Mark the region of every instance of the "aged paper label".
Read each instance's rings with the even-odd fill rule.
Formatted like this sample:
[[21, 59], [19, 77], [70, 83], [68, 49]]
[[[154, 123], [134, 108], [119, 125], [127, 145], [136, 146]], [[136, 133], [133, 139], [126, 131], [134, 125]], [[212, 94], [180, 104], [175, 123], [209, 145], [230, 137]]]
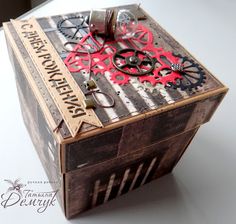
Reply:
[[49, 92], [60, 112], [64, 121], [73, 137], [77, 134], [83, 122], [99, 127], [102, 127], [102, 124], [99, 119], [96, 115], [93, 109], [85, 109], [82, 102], [85, 98], [85, 96], [65, 65], [48, 38], [40, 26], [37, 22], [35, 18], [30, 18], [32, 19], [22, 21], [12, 20], [12, 23], [22, 42], [28, 52], [42, 79]]

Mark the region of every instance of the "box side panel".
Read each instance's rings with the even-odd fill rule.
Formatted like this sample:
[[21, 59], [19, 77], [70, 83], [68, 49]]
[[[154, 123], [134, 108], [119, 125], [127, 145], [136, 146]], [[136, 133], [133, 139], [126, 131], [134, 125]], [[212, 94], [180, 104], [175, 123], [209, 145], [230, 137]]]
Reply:
[[[190, 144], [191, 142], [198, 130], [198, 128], [195, 129], [191, 131], [194, 131], [192, 132], [193, 134], [189, 136], [185, 143], [185, 147], [181, 147], [183, 148], [180, 150], [178, 150], [178, 146], [171, 150], [168, 150], [163, 157], [159, 165], [157, 172], [153, 175], [153, 179], [156, 179], [165, 175], [171, 172], [177, 164]], [[182, 144], [181, 142], [180, 144]], [[178, 142], [177, 143], [178, 145]]]
[[174, 109], [161, 114], [144, 119], [113, 130], [109, 132], [107, 132], [82, 140], [66, 145], [63, 154], [64, 157], [63, 172], [66, 172], [80, 168], [103, 162], [104, 161], [113, 159], [127, 154], [132, 153], [138, 149], [163, 140], [191, 129], [195, 128], [208, 121], [223, 98], [225, 93], [221, 93], [221, 94]]
[[[57, 196], [59, 202], [63, 209], [64, 206], [63, 195], [63, 189], [62, 176], [60, 172], [60, 164], [59, 145], [55, 139], [53, 138], [53, 134], [48, 125], [37, 101], [32, 90], [29, 85], [25, 77], [20, 65], [15, 56], [13, 52], [11, 54], [15, 69], [16, 77], [16, 84], [20, 102], [21, 110], [24, 122], [29, 133], [33, 143], [52, 186], [53, 190], [59, 190]], [[11, 47], [8, 45], [10, 53], [12, 51]]]
[[[26, 76], [24, 76], [27, 80], [32, 89], [41, 108], [44, 115], [47, 119], [49, 125], [52, 130], [59, 124], [62, 119], [62, 117], [51, 96], [49, 92], [44, 84], [42, 79], [37, 68], [29, 54], [18, 35], [15, 29], [11, 23], [4, 24], [4, 28], [6, 36], [6, 39], [13, 51], [17, 56], [17, 60], [20, 61], [20, 64]], [[69, 135], [69, 131], [63, 121], [58, 133], [59, 135], [59, 132], [61, 136], [65, 137]], [[12, 57], [10, 54], [10, 58], [12, 62]], [[14, 61], [12, 64], [14, 65]]]
[[164, 141], [159, 142], [134, 152], [131, 154], [109, 161], [82, 169], [75, 170], [65, 174], [66, 206], [66, 216], [70, 218], [83, 211], [104, 203], [118, 196], [128, 192], [151, 181], [152, 180], [165, 174], [171, 171], [194, 135], [198, 129], [193, 129], [193, 130], [186, 132]]

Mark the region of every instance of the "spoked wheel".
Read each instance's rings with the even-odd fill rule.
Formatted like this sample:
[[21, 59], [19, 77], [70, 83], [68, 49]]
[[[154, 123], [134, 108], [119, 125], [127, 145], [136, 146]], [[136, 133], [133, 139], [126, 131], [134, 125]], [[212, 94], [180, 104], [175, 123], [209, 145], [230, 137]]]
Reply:
[[176, 70], [179, 71], [179, 72], [182, 77], [181, 79], [177, 79], [175, 84], [173, 84], [173, 87], [178, 88], [179, 88], [182, 90], [189, 90], [196, 89], [202, 85], [205, 81], [206, 77], [205, 78], [205, 73], [201, 67], [196, 63], [192, 60], [187, 57], [182, 57], [179, 55], [176, 56], [179, 57], [179, 64], [172, 64], [171, 66], [172, 70]]
[[77, 39], [81, 39], [79, 35], [78, 34], [81, 29], [85, 29], [88, 28], [88, 17], [78, 16], [72, 16], [74, 17], [69, 17], [65, 19], [60, 20], [57, 25], [58, 30], [66, 37], [77, 40]]
[[140, 76], [151, 73], [153, 70], [155, 66], [155, 61], [146, 53], [142, 51], [129, 48], [125, 49], [123, 49], [116, 52], [113, 57], [113, 65], [120, 71], [126, 74], [133, 76]]

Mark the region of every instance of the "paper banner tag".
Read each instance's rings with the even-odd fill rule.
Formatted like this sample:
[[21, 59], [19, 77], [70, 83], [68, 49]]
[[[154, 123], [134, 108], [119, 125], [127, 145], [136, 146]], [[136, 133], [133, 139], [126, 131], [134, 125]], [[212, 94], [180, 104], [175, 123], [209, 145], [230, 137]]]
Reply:
[[85, 109], [82, 102], [85, 98], [85, 96], [60, 57], [53, 46], [48, 38], [40, 26], [37, 22], [35, 18], [32, 18], [28, 20], [20, 21], [12, 20], [12, 23], [22, 42], [30, 56], [40, 75], [43, 81], [61, 114], [64, 121], [73, 137], [77, 134], [83, 122], [92, 125], [99, 127], [103, 126], [101, 122], [92, 109]]

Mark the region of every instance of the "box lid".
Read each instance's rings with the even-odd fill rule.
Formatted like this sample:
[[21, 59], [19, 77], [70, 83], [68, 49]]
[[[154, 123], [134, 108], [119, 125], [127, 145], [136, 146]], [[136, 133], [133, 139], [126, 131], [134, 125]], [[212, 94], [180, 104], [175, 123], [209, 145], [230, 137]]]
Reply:
[[[5, 33], [17, 57], [45, 115], [51, 128], [55, 130], [55, 134], [61, 142], [73, 139], [83, 138], [115, 128], [131, 122], [145, 118], [222, 92], [226, 92], [227, 88], [221, 83], [146, 13], [138, 5], [120, 6], [121, 9], [130, 9], [138, 19], [137, 29], [132, 39], [108, 41], [103, 44], [104, 39], [95, 37], [89, 32], [88, 21], [89, 12], [84, 12], [18, 21], [14, 20], [9, 23], [4, 24]], [[93, 48], [102, 48], [97, 53], [91, 54], [91, 77], [96, 82], [98, 92], [89, 94], [84, 84], [89, 75], [89, 55], [76, 52], [81, 50], [81, 43], [85, 46], [89, 46]], [[95, 95], [98, 102], [95, 109], [86, 109], [82, 102], [86, 99], [90, 99]], [[110, 97], [114, 99], [115, 105], [108, 108], [99, 106], [98, 104], [109, 105], [112, 101]]]

